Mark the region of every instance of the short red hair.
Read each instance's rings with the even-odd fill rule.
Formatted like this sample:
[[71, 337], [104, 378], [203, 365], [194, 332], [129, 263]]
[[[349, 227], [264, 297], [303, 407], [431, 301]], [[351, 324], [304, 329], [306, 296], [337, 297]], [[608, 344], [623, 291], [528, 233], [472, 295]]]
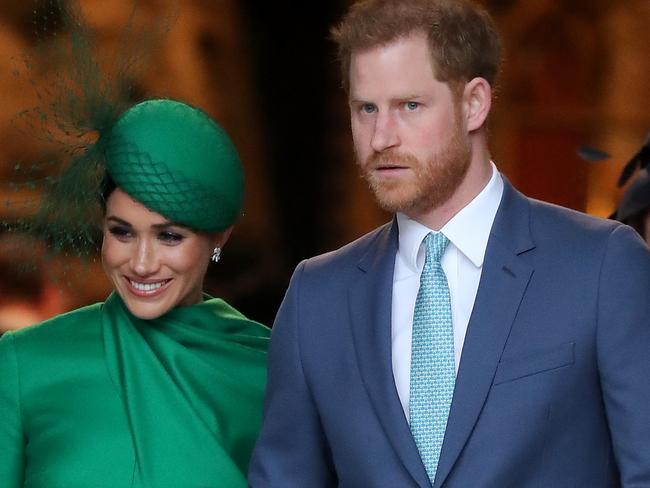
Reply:
[[476, 77], [482, 77], [494, 86], [501, 61], [501, 42], [493, 21], [487, 11], [469, 0], [363, 0], [352, 5], [340, 24], [331, 30], [332, 38], [337, 43], [342, 76], [343, 87], [349, 93], [349, 70], [353, 51], [366, 49], [382, 45], [417, 32], [427, 33], [435, 76], [440, 81], [449, 83], [455, 89]]

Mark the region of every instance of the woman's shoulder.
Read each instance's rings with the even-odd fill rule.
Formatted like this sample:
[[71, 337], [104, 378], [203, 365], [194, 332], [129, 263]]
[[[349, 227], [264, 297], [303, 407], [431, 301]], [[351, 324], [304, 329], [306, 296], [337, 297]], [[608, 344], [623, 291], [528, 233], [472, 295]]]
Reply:
[[[90, 417], [100, 412], [116, 410], [115, 402], [109, 394], [114, 387], [106, 367], [102, 337], [102, 304], [96, 304], [61, 315], [34, 326], [8, 333], [0, 339], [0, 384], [0, 404], [3, 398], [14, 398], [13, 405], [20, 405], [19, 410], [24, 431], [37, 444], [45, 442], [45, 435], [41, 430], [42, 419], [54, 411], [61, 412], [63, 418], [71, 415], [74, 419], [64, 421], [73, 433], [77, 425], [86, 427], [92, 424]], [[68, 434], [61, 433], [62, 439]]]
[[247, 317], [244, 314], [221, 298], [213, 298], [206, 295], [207, 300], [201, 305], [208, 307], [211, 311], [219, 320], [225, 328], [229, 329], [229, 332], [247, 332], [256, 336], [268, 338], [270, 335], [270, 328], [258, 322]]
[[94, 335], [99, 330], [102, 302], [76, 309], [56, 316], [38, 324], [8, 333], [12, 338], [15, 347], [19, 349], [25, 349], [46, 347], [50, 348], [54, 345], [62, 345], [69, 341], [77, 342], [88, 334]]
[[93, 371], [101, 371], [99, 362], [102, 358], [101, 311], [101, 304], [95, 304], [60, 315], [36, 325], [7, 333], [0, 339], [0, 365], [9, 365], [17, 372], [26, 404], [39, 397], [43, 388], [50, 388], [54, 385], [70, 385], [82, 375], [86, 375]]

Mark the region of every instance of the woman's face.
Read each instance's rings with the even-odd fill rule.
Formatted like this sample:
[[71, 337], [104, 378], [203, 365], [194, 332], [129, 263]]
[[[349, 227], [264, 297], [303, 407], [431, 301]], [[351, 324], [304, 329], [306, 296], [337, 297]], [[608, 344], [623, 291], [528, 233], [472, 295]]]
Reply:
[[222, 233], [209, 234], [197, 232], [169, 221], [163, 216], [148, 209], [118, 188], [108, 196], [103, 226], [102, 259], [104, 270], [131, 313], [142, 319], [153, 319], [163, 315], [176, 306], [198, 304], [202, 298], [202, 284], [214, 247], [223, 247], [230, 234], [231, 228]]

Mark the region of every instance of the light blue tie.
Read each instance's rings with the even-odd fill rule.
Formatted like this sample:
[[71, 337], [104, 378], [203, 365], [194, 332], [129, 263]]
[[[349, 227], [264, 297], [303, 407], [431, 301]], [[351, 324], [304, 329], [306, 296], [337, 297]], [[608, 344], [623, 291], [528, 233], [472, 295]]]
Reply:
[[441, 257], [450, 241], [441, 233], [429, 233], [424, 240], [426, 251], [426, 257], [416, 301], [413, 322], [412, 339], [409, 406], [410, 427], [424, 465], [430, 480], [434, 481], [450, 409], [455, 383], [454, 343], [450, 295], [447, 279], [440, 262]]

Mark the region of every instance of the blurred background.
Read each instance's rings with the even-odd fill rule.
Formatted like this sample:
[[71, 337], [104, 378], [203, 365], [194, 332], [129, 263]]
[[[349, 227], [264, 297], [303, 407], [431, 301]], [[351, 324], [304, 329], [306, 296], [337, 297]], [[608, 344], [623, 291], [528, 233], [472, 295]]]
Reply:
[[[179, 0], [173, 24], [136, 82], [138, 98], [168, 96], [202, 107], [227, 128], [240, 152], [248, 178], [245, 211], [218, 265], [211, 266], [206, 291], [224, 298], [246, 314], [270, 326], [295, 264], [304, 258], [336, 248], [390, 219], [375, 204], [354, 166], [346, 100], [341, 88], [334, 47], [327, 34], [350, 4], [347, 0], [263, 2], [248, 0]], [[506, 54], [491, 123], [491, 149], [497, 166], [520, 190], [531, 196], [604, 217], [612, 213], [623, 193], [615, 184], [622, 167], [639, 149], [650, 129], [650, 0], [484, 0], [502, 32]], [[46, 260], [29, 275], [16, 270], [22, 251], [32, 255], [43, 253], [36, 243], [10, 241], [12, 236], [0, 236], [0, 302], [18, 294], [12, 309], [0, 306], [0, 324], [36, 321], [58, 312], [105, 299], [110, 288], [96, 259], [77, 264], [72, 259]], [[13, 73], [22, 56], [34, 47], [34, 5], [30, 0], [23, 2], [3, 1], [0, 10], [0, 182], [7, 183], [16, 160], [26, 161], [38, 152], [38, 140], [25, 133], [17, 133], [13, 123], [18, 112], [36, 104], [34, 88]], [[79, 0], [87, 23], [96, 33], [98, 55], [111, 50], [131, 13], [132, 0]], [[577, 156], [576, 147], [585, 143], [607, 151], [612, 157], [606, 162], [588, 163]], [[139, 11], [153, 19], [163, 15], [168, 1], [139, 0]], [[72, 283], [48, 279], [57, 268], [74, 269]], [[10, 208], [0, 204], [0, 219], [13, 219]]]

